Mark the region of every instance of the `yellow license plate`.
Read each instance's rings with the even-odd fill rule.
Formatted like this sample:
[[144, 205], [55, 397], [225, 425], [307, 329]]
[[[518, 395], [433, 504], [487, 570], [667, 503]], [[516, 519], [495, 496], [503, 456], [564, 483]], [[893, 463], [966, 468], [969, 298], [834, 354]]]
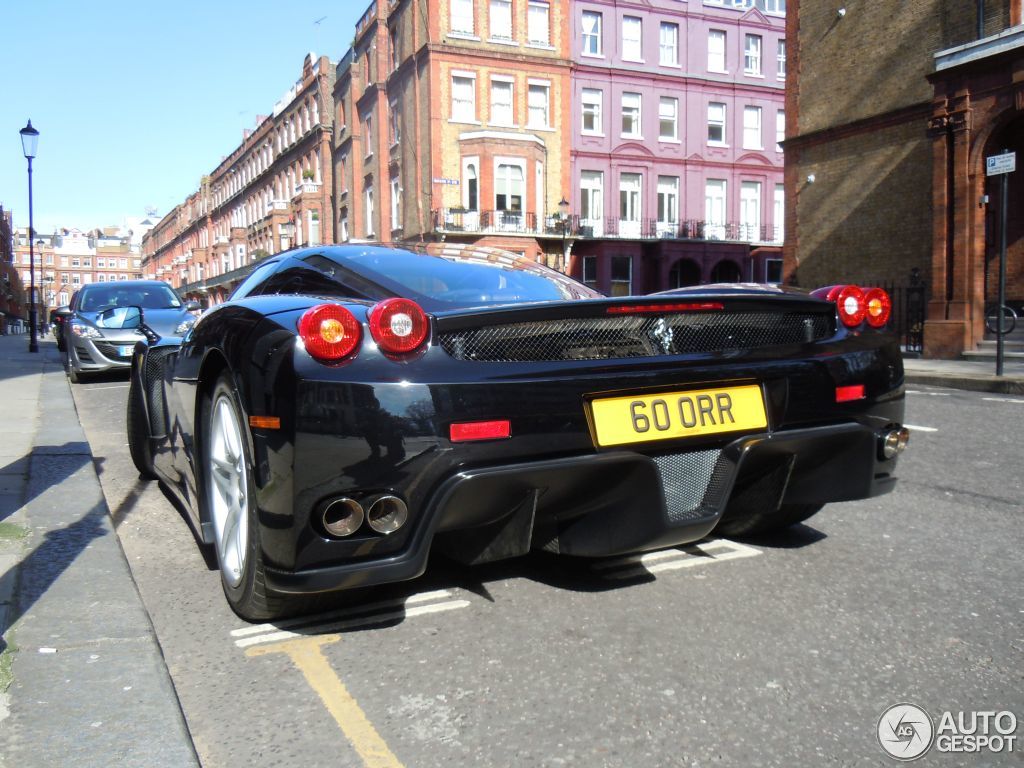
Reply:
[[678, 438], [761, 429], [768, 426], [761, 388], [755, 384], [735, 387], [675, 392], [652, 395], [594, 399], [591, 403], [596, 444], [601, 447]]

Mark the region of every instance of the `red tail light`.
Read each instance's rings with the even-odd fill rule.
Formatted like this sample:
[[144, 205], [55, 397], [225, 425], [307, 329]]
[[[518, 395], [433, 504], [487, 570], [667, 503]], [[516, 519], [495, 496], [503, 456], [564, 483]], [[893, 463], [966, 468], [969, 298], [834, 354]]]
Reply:
[[849, 402], [864, 399], [866, 395], [865, 385], [862, 384], [858, 385], [836, 386], [835, 399], [837, 403]]
[[891, 315], [892, 303], [889, 295], [882, 288], [870, 288], [865, 292], [864, 301], [866, 315], [865, 318], [870, 327], [881, 328], [887, 324]]
[[724, 309], [724, 305], [720, 302], [688, 302], [686, 303], [675, 303], [640, 305], [614, 305], [607, 308], [606, 313], [614, 315], [629, 314], [660, 313], [686, 312], [697, 311], [715, 311]]
[[411, 352], [419, 348], [426, 338], [429, 330], [428, 318], [420, 306], [413, 301], [403, 298], [391, 298], [380, 302], [372, 308], [369, 314], [369, 323], [371, 334], [381, 350], [390, 354], [403, 354]]
[[300, 319], [298, 329], [307, 351], [313, 357], [324, 362], [338, 361], [354, 352], [360, 343], [362, 331], [361, 324], [348, 309], [335, 304], [322, 304], [307, 310]]
[[450, 441], [455, 442], [510, 438], [510, 420], [504, 420], [489, 421], [457, 423], [450, 424]]
[[852, 285], [842, 286], [835, 298], [839, 316], [844, 325], [851, 328], [859, 326], [865, 320], [865, 310], [864, 293], [858, 286]]

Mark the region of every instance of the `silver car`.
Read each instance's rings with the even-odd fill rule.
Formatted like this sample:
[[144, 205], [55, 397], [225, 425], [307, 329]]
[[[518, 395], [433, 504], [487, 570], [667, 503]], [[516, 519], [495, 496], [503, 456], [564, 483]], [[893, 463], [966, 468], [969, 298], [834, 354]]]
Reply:
[[85, 374], [130, 367], [134, 345], [142, 336], [135, 326], [139, 323], [137, 312], [128, 312], [132, 308], [140, 308], [144, 313], [146, 324], [161, 336], [183, 336], [195, 321], [200, 305], [194, 301], [183, 302], [170, 286], [160, 281], [138, 280], [91, 284], [83, 287], [72, 297], [69, 314], [63, 325], [67, 372], [72, 382], [79, 382]]

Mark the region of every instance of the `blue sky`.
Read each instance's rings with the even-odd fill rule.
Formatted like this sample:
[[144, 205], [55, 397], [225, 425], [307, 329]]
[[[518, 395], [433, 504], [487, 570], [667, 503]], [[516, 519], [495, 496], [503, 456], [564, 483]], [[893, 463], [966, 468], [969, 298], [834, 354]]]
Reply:
[[268, 113], [300, 75], [304, 56], [311, 51], [337, 62], [352, 41], [355, 24], [371, 1], [309, 0], [300, 3], [260, 0], [183, 0], [172, 4], [111, 1], [24, 0], [3, 4], [4, 41], [0, 48], [3, 95], [0, 99], [0, 205], [14, 212], [15, 226], [28, 226], [27, 162], [23, 156], [19, 132], [29, 118], [41, 134], [32, 174], [35, 230], [48, 233], [58, 226], [86, 229], [120, 224], [125, 216], [142, 216], [146, 206], [154, 206], [162, 216], [198, 187], [199, 181], [242, 141], [242, 129], [254, 127], [256, 115]]

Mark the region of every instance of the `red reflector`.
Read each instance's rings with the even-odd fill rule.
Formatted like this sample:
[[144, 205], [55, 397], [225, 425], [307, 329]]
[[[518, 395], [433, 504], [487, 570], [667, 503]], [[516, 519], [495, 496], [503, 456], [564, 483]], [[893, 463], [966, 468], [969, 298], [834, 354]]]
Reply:
[[370, 310], [369, 321], [371, 334], [381, 350], [388, 354], [406, 354], [419, 348], [426, 338], [429, 331], [429, 321], [422, 309], [413, 300], [395, 297], [381, 301]]
[[865, 386], [861, 384], [857, 385], [840, 386], [836, 387], [835, 399], [837, 403], [854, 401], [866, 398]]
[[489, 421], [458, 423], [450, 424], [450, 441], [455, 442], [510, 438], [510, 420], [497, 420]]
[[249, 422], [250, 426], [255, 428], [274, 429], [280, 429], [280, 417], [262, 416], [249, 416]]
[[356, 350], [361, 340], [362, 325], [347, 308], [335, 304], [321, 304], [307, 310], [299, 320], [298, 330], [308, 353], [319, 361], [332, 362], [340, 360]]
[[690, 302], [686, 303], [657, 304], [647, 305], [616, 305], [607, 307], [606, 314], [627, 314], [660, 313], [699, 311], [719, 311], [724, 309], [724, 305], [720, 302]]

